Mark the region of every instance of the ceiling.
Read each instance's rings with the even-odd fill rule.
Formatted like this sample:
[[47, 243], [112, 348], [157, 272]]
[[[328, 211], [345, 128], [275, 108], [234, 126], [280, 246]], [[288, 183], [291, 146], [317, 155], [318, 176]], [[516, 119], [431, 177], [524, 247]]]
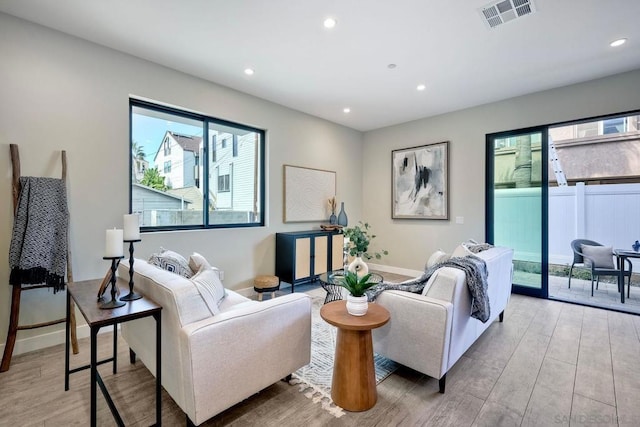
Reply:
[[[0, 0], [0, 11], [301, 111], [362, 131], [369, 130], [640, 68], [640, 0], [533, 0], [534, 12], [492, 28], [484, 23], [480, 10], [490, 2], [483, 0], [269, 0], [108, 0]], [[333, 16], [338, 23], [331, 31], [323, 27], [323, 20]], [[609, 42], [622, 37], [628, 38], [627, 43], [617, 48], [610, 47]], [[256, 71], [251, 77], [243, 73], [248, 66]], [[420, 84], [425, 84], [425, 91], [415, 89]]]

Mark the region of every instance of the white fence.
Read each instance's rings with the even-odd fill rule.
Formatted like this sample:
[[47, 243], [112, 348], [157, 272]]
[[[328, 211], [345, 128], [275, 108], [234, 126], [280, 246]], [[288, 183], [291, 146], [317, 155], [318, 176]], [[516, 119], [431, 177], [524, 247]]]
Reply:
[[[578, 238], [584, 238], [596, 241], [606, 246], [631, 250], [631, 246], [635, 240], [640, 240], [640, 184], [594, 185], [586, 186], [579, 182], [576, 186], [564, 187], [550, 187], [549, 192], [549, 263], [554, 264], [571, 264], [573, 257], [570, 242]], [[495, 190], [495, 209], [496, 215], [495, 238], [497, 243], [515, 248], [515, 258], [522, 260], [539, 260], [540, 242], [539, 234], [540, 226], [540, 188]], [[634, 270], [640, 268], [640, 260], [635, 260]]]

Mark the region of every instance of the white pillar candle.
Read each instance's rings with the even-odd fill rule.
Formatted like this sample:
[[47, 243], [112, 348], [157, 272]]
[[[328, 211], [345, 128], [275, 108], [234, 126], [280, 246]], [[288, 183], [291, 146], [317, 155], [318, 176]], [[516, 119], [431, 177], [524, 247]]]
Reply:
[[137, 214], [125, 214], [124, 217], [124, 240], [139, 240], [140, 236], [139, 215]]
[[347, 247], [349, 245], [350, 241], [349, 237], [344, 237], [344, 246]]
[[106, 230], [106, 238], [105, 257], [118, 257], [123, 256], [123, 229], [112, 229]]

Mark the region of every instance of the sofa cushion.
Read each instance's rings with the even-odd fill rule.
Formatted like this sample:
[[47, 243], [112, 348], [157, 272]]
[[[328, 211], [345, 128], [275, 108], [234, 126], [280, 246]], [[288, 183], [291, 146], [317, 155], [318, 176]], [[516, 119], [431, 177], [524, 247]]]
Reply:
[[194, 283], [204, 300], [212, 314], [215, 315], [220, 313], [220, 305], [225, 296], [225, 291], [224, 287], [219, 279], [218, 272], [203, 265], [203, 266], [190, 280]]
[[[596, 246], [581, 244], [581, 247], [583, 254], [593, 259], [594, 267], [599, 268], [603, 268], [614, 269], [613, 258], [613, 247]], [[591, 267], [591, 261], [585, 257], [585, 265]]]
[[160, 253], [152, 254], [149, 259], [149, 263], [171, 272], [187, 278], [191, 277], [194, 274], [189, 265], [188, 261], [181, 255], [173, 251], [162, 248]]
[[441, 300], [453, 303], [453, 299], [455, 291], [455, 286], [460, 281], [460, 285], [464, 284], [465, 275], [463, 271], [450, 267], [443, 267], [436, 270], [429, 280], [423, 291], [422, 295]]
[[[188, 279], [151, 264], [144, 260], [136, 258], [134, 264], [134, 274], [135, 289], [164, 307], [162, 313], [163, 323], [173, 321], [174, 315], [177, 322], [182, 326], [210, 317], [211, 313], [195, 285]], [[123, 260], [118, 267], [120, 277], [129, 279], [129, 260]]]

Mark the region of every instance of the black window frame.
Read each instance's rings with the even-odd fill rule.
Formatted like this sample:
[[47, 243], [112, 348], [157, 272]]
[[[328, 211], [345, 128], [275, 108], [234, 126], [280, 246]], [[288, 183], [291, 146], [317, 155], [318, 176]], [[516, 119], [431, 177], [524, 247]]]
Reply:
[[[259, 221], [248, 223], [209, 224], [209, 213], [208, 209], [203, 209], [202, 224], [163, 226], [141, 226], [141, 232], [151, 232], [208, 229], [224, 229], [231, 228], [264, 227], [266, 223], [266, 201], [267, 197], [266, 190], [266, 130], [201, 114], [161, 105], [152, 102], [129, 98], [129, 168], [131, 172], [134, 159], [130, 151], [133, 145], [133, 131], [132, 116], [134, 107], [147, 109], [174, 115], [188, 119], [203, 121], [203, 141], [208, 141], [208, 130], [210, 124], [227, 126], [259, 134], [258, 160], [257, 158], [259, 173], [257, 190], [260, 195], [258, 202]], [[211, 163], [207, 161], [201, 161], [200, 165], [204, 168], [203, 174], [205, 178], [213, 172], [211, 165], [215, 160], [216, 151], [213, 151]], [[203, 206], [209, 206], [209, 180], [203, 178]], [[132, 195], [133, 177], [129, 171], [129, 212], [132, 212], [133, 204]], [[202, 157], [209, 160], [209, 144], [204, 142]]]

